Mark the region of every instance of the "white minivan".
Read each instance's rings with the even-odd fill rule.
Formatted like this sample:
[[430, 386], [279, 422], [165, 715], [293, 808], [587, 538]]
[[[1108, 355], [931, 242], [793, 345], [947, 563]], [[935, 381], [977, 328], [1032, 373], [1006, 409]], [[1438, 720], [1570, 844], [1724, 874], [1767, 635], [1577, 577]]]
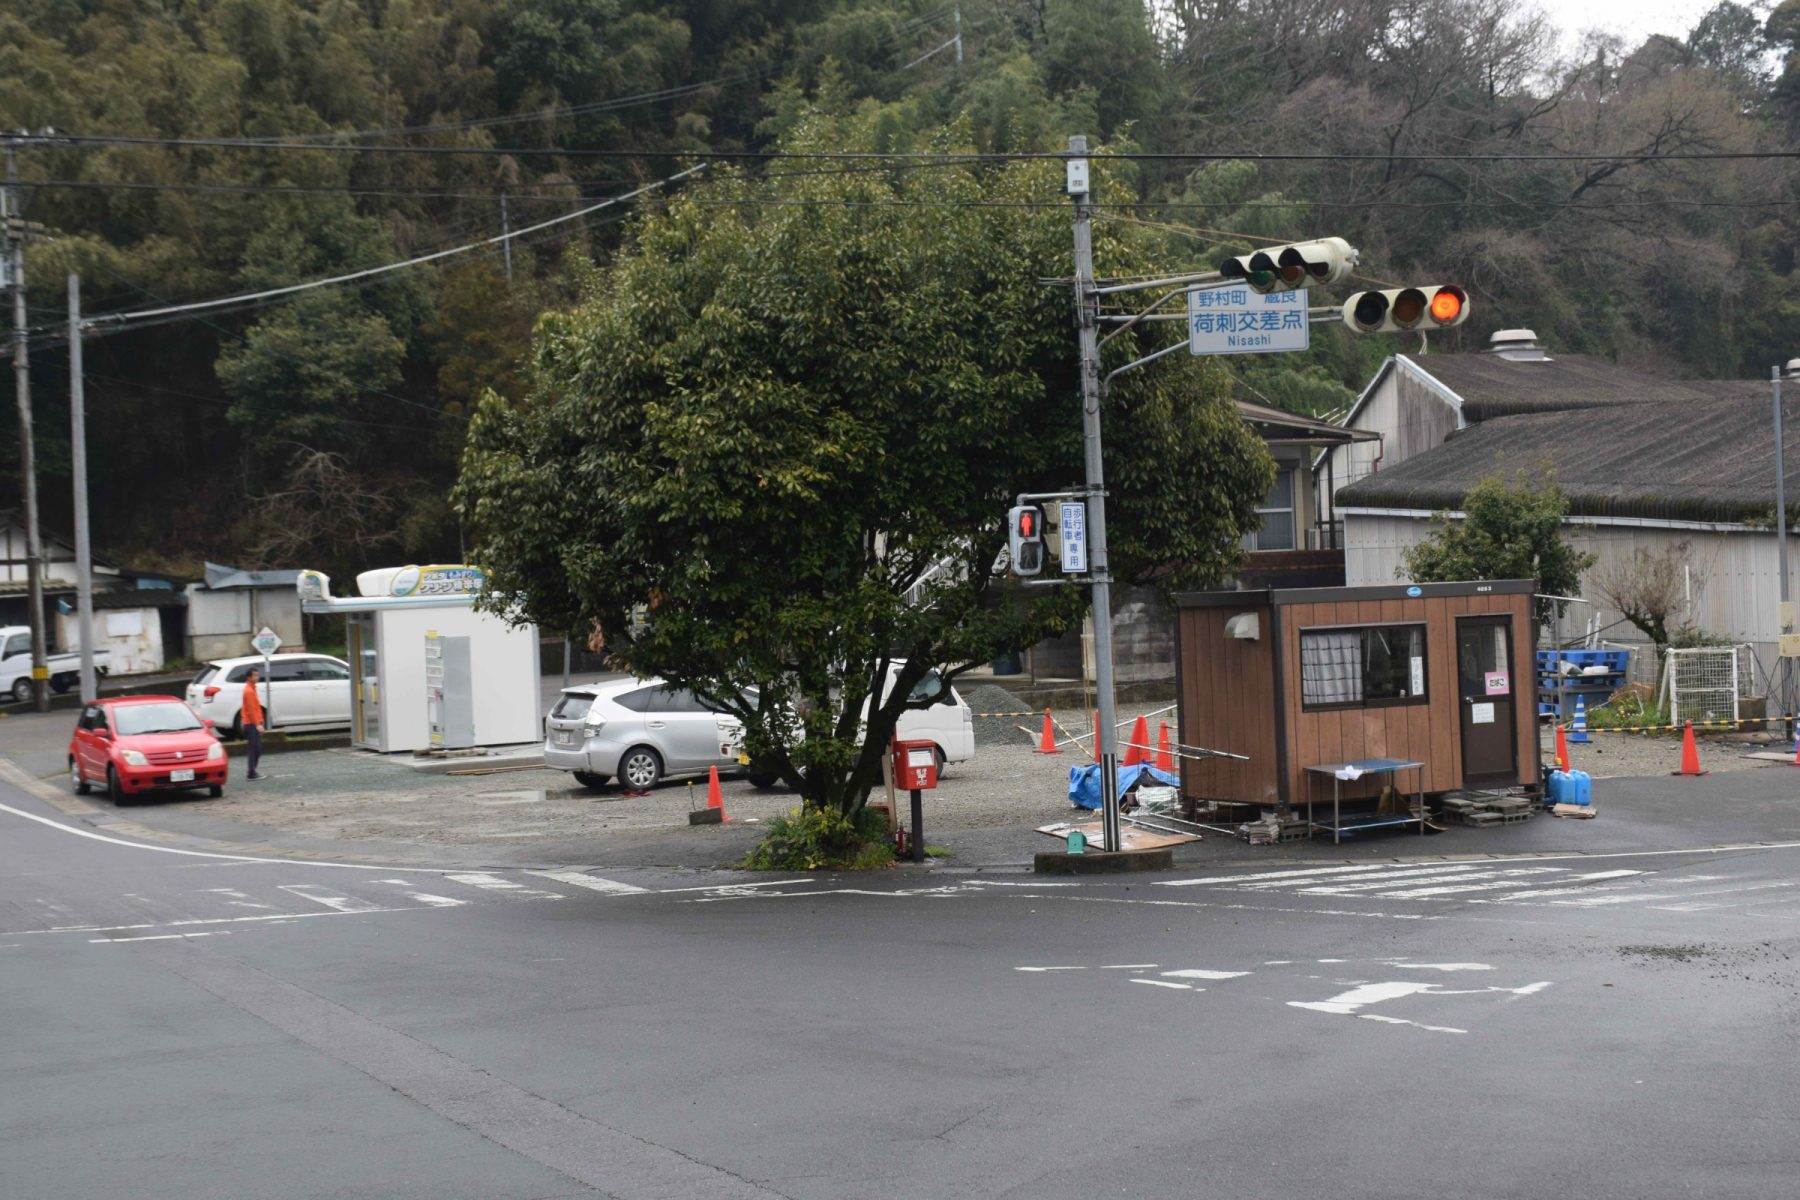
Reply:
[[[571, 772], [586, 788], [599, 789], [615, 779], [630, 791], [645, 791], [668, 776], [689, 775], [715, 767], [728, 771], [741, 769], [742, 726], [734, 716], [709, 711], [692, 693], [666, 685], [660, 679], [625, 679], [566, 688], [545, 721], [544, 765]], [[930, 740], [936, 747], [940, 772], [946, 763], [966, 762], [974, 756], [973, 713], [953, 688], [945, 689], [935, 670], [917, 685], [912, 695], [919, 699], [945, 693], [927, 707], [903, 711], [895, 735], [902, 740]], [[751, 767], [744, 774], [758, 788], [772, 788], [778, 780]], [[890, 669], [888, 695], [901, 667], [897, 663]]]

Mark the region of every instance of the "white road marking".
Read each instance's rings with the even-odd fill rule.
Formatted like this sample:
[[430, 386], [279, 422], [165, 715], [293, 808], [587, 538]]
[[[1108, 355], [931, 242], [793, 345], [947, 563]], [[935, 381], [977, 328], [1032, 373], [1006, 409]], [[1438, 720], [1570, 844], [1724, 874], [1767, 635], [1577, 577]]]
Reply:
[[1252, 973], [1247, 971], [1228, 971], [1197, 969], [1181, 969], [1161, 972], [1165, 977], [1184, 978], [1194, 978], [1212, 980], [1223, 980], [1242, 977]]
[[[1552, 889], [1523, 890], [1503, 896], [1483, 899], [1479, 903], [1504, 902], [1519, 899], [1583, 893], [1595, 890], [1587, 887], [1560, 887]], [[1572, 876], [1556, 881], [1560, 884], [1571, 884], [1644, 875], [1644, 871], [1622, 869]]]
[[1386, 1023], [1412, 1026], [1429, 1031], [1456, 1034], [1467, 1034], [1468, 1030], [1459, 1028], [1430, 1025], [1410, 1020], [1372, 1013], [1355, 1014], [1361, 1019], [1366, 1019]]
[[[1218, 877], [1163, 881], [1157, 881], [1156, 886], [1182, 887], [1187, 886], [1207, 886], [1258, 881], [1286, 879], [1290, 880], [1312, 876], [1324, 876], [1401, 869], [1399, 865], [1384, 864], [1378, 867], [1367, 865], [1297, 869]], [[1431, 863], [1419, 866], [1435, 866], [1440, 864]]]
[[[0, 811], [32, 821], [64, 833], [132, 849], [242, 863], [263, 863], [280, 865], [411, 872], [439, 873], [439, 869], [259, 857], [198, 851], [131, 841], [81, 829], [1, 803]], [[12, 772], [35, 784], [8, 763], [0, 759], [0, 779]]]
[[[418, 891], [407, 891], [406, 895], [411, 899], [431, 907], [453, 907], [466, 905], [467, 901]], [[376, 882], [408, 888], [413, 885], [408, 881], [397, 879], [384, 879]]]
[[[1433, 885], [1421, 888], [1379, 892], [1380, 898], [1426, 898], [1443, 895], [1451, 895], [1516, 887], [1518, 882], [1515, 878], [1488, 882]], [[1501, 871], [1500, 875], [1515, 876], [1530, 873], [1526, 870]]]
[[214, 888], [205, 890], [211, 893], [222, 895], [228, 898], [227, 902], [232, 906], [266, 910], [271, 910], [273, 906], [253, 901], [248, 894], [234, 888]]
[[1187, 984], [1150, 979], [1134, 978], [1126, 982], [1137, 984], [1142, 984], [1164, 988], [1184, 990], [1205, 990], [1195, 988]]
[[555, 871], [551, 872], [531, 872], [536, 875], [586, 889], [607, 894], [625, 895], [634, 894], [646, 894], [649, 889], [617, 881], [598, 877], [575, 871]]
[[279, 889], [301, 898], [344, 914], [384, 911], [381, 905], [331, 892], [317, 885], [299, 884], [295, 885], [278, 885]]
[[521, 899], [532, 898], [561, 900], [566, 897], [559, 893], [530, 888], [495, 875], [479, 872], [447, 873], [444, 878], [473, 887], [498, 892]]
[[1013, 969], [1020, 972], [1036, 973], [1065, 971], [1080, 971], [1088, 968], [1081, 966], [1020, 966]]
[[89, 944], [123, 943], [179, 939], [183, 940], [218, 935], [225, 935], [231, 931], [212, 931], [125, 938], [97, 938], [89, 939]]
[[1404, 960], [1385, 960], [1384, 965], [1398, 968], [1448, 971], [1486, 971], [1495, 969], [1488, 964], [1474, 963], [1417, 963]]
[[[1404, 894], [1383, 890], [1420, 882], [1437, 884], [1458, 881], [1491, 879], [1496, 873], [1490, 870], [1463, 869], [1456, 871], [1418, 872], [1406, 877], [1386, 877], [1371, 881], [1361, 881], [1345, 884], [1333, 883], [1321, 886], [1297, 889], [1297, 895], [1352, 895], [1378, 892], [1383, 895]], [[1521, 874], [1561, 871], [1562, 868], [1522, 868], [1506, 873]]]

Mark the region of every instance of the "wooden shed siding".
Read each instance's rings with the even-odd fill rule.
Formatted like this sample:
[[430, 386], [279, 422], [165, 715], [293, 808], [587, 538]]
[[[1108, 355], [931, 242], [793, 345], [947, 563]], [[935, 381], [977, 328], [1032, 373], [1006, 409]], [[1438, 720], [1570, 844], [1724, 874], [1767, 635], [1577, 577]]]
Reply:
[[[1345, 601], [1289, 605], [1279, 609], [1289, 688], [1285, 716], [1293, 733], [1285, 789], [1290, 803], [1304, 803], [1307, 795], [1306, 765], [1366, 757], [1416, 758], [1426, 763], [1423, 785], [1427, 792], [1447, 792], [1462, 787], [1461, 720], [1456, 663], [1456, 621], [1457, 617], [1512, 614], [1514, 700], [1518, 733], [1519, 784], [1536, 782], [1535, 703], [1529, 694], [1534, 680], [1531, 668], [1533, 646], [1528, 595], [1478, 595], [1417, 600]], [[1302, 709], [1299, 662], [1300, 630], [1308, 627], [1422, 622], [1426, 627], [1427, 703], [1307, 712]], [[1344, 797], [1375, 795], [1379, 783], [1345, 784]]]
[[[1247, 755], [1249, 762], [1181, 760], [1182, 795], [1196, 799], [1229, 799], [1274, 804], [1277, 798], [1274, 658], [1270, 609], [1247, 605], [1243, 608], [1186, 608], [1179, 611], [1181, 664], [1180, 740], [1185, 743]], [[1226, 637], [1225, 622], [1242, 612], [1256, 612], [1261, 624], [1261, 636], [1255, 640]]]

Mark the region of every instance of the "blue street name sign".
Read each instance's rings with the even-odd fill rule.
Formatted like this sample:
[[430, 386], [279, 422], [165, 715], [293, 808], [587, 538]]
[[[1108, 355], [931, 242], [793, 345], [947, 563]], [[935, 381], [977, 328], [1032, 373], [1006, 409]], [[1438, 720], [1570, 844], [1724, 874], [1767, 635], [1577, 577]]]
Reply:
[[1194, 288], [1187, 292], [1190, 352], [1195, 355], [1214, 355], [1297, 351], [1309, 348], [1309, 332], [1306, 291], [1259, 294], [1243, 286]]

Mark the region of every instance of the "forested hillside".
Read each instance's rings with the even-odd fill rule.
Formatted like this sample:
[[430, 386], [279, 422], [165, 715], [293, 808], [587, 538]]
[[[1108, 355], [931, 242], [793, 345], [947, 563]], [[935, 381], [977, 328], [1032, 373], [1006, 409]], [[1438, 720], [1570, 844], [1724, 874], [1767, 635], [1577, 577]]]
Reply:
[[[981, 153], [1060, 150], [1071, 132], [1102, 138], [1135, 202], [1107, 206], [1100, 218], [1153, 225], [1174, 269], [1261, 241], [1338, 234], [1360, 246], [1367, 280], [1464, 283], [1477, 317], [1433, 351], [1480, 345], [1495, 327], [1531, 326], [1553, 347], [1699, 376], [1755, 376], [1800, 352], [1794, 161], [1800, 118], [1800, 0], [1760, 9], [1720, 3], [1683, 40], [1589, 35], [1566, 57], [1546, 20], [1515, 0], [1165, 0], [160, 0], [11, 0], [0, 13], [0, 128], [32, 134], [15, 148], [28, 246], [38, 462], [46, 523], [66, 524], [68, 484], [64, 275], [80, 272], [86, 312], [106, 315], [255, 293], [461, 246], [601, 203], [708, 158], [767, 149], [808, 105], [870, 107], [890, 149], [913, 149], [912, 133], [957, 121]], [[498, 245], [339, 285], [131, 322], [104, 322], [85, 345], [96, 545], [136, 565], [193, 571], [201, 559], [331, 568], [460, 557], [461, 536], [447, 499], [473, 402], [488, 387], [515, 400], [535, 318], [594, 287], [635, 210], [652, 193]], [[1395, 342], [1322, 329], [1309, 356], [1232, 364], [1253, 395], [1317, 412], [1340, 406]], [[749, 156], [731, 160], [752, 179], [771, 172], [900, 168]], [[18, 449], [10, 420], [0, 438], [8, 489], [16, 493]]]

